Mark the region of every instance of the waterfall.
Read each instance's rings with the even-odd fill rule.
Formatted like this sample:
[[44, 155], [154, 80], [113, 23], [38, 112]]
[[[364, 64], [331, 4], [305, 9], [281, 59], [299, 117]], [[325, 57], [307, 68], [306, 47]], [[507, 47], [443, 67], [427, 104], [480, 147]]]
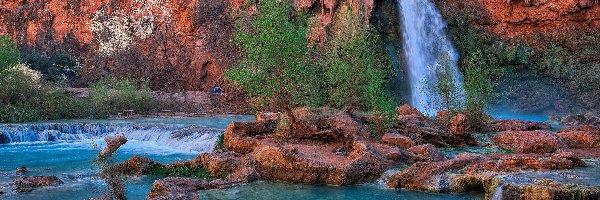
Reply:
[[47, 123], [43, 124], [14, 124], [0, 125], [0, 144], [5, 143], [32, 142], [63, 142], [101, 139], [106, 136], [122, 133], [130, 140], [147, 141], [155, 142], [162, 146], [166, 146], [179, 150], [199, 152], [209, 152], [213, 150], [218, 136], [224, 131], [223, 129], [209, 128], [204, 126], [196, 125], [164, 124], [140, 124], [118, 123], [114, 124], [108, 123]]
[[446, 69], [450, 70], [458, 96], [462, 99], [462, 78], [457, 66], [458, 55], [449, 39], [446, 36], [445, 31], [446, 25], [440, 14], [436, 9], [434, 4], [429, 0], [397, 0], [398, 4], [403, 33], [405, 56], [407, 60], [408, 78], [411, 90], [410, 103], [420, 111], [428, 115], [433, 115], [439, 107], [435, 100], [435, 94], [426, 91], [426, 80], [437, 80], [435, 76], [436, 69], [440, 67], [443, 63], [448, 66]]

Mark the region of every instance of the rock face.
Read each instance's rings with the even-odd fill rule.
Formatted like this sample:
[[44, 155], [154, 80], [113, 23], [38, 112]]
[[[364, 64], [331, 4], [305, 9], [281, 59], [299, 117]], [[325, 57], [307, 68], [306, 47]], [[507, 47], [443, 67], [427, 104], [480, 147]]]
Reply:
[[19, 193], [20, 192], [29, 192], [35, 189], [35, 188], [47, 186], [57, 186], [63, 183], [58, 177], [54, 176], [18, 176], [18, 177], [14, 179], [13, 183], [15, 184], [15, 191]]
[[498, 133], [497, 135], [493, 137], [493, 141], [498, 144], [501, 148], [506, 149], [510, 149], [520, 153], [550, 153], [554, 152], [559, 149], [566, 146], [553, 132], [547, 131], [542, 131], [539, 130], [535, 131], [506, 131]]
[[472, 12], [467, 21], [475, 25], [486, 29], [503, 38], [512, 38], [523, 37], [533, 44], [539, 43], [535, 38], [535, 32], [540, 33], [546, 36], [551, 35], [557, 35], [560, 33], [567, 33], [571, 30], [577, 30], [582, 28], [586, 31], [596, 31], [600, 24], [600, 6], [597, 1], [581, 0], [530, 0], [526, 1], [504, 0], [475, 1], [471, 0], [467, 1], [451, 0], [436, 0], [438, 7], [443, 15], [448, 17], [458, 12], [462, 12], [468, 10]]

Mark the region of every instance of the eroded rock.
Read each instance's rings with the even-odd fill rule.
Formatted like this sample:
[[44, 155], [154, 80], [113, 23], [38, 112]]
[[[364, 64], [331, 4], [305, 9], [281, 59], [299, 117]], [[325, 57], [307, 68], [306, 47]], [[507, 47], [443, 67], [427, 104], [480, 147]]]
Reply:
[[550, 128], [552, 126], [548, 123], [544, 122], [538, 122], [519, 120], [497, 120], [492, 123], [484, 127], [483, 130], [485, 132], [490, 132], [513, 131], [519, 131], [540, 130], [546, 130]]
[[415, 146], [415, 142], [410, 139], [409, 137], [398, 134], [387, 133], [382, 136], [381, 141], [385, 143], [390, 144], [403, 149], [407, 149], [412, 147]]
[[35, 188], [49, 186], [57, 186], [63, 184], [63, 180], [62, 182], [58, 177], [54, 176], [17, 176], [13, 181], [15, 187], [14, 191], [18, 193], [25, 192], [29, 192], [34, 190]]
[[432, 162], [436, 162], [443, 161], [447, 160], [443, 153], [437, 148], [434, 146], [430, 144], [423, 144], [425, 145], [421, 145], [409, 148], [408, 151], [420, 156], [421, 156], [425, 159], [421, 161]]
[[508, 149], [513, 150], [520, 153], [551, 153], [557, 150], [566, 146], [553, 132], [537, 130], [538, 131], [507, 131], [501, 132], [496, 135], [492, 139], [498, 146], [504, 149]]
[[600, 134], [592, 133], [594, 132], [580, 131], [572, 131], [568, 132], [565, 132], [559, 133], [556, 135], [568, 144], [571, 148], [599, 148], [600, 146]]

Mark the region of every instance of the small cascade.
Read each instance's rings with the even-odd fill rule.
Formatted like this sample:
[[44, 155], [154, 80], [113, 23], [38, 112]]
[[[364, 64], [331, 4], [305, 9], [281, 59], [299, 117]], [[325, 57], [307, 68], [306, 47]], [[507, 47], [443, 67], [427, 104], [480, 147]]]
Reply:
[[63, 142], [101, 139], [106, 136], [122, 133], [130, 140], [147, 141], [156, 142], [158, 145], [171, 147], [178, 150], [202, 152], [208, 152], [213, 150], [218, 136], [225, 130], [196, 125], [158, 124], [138, 124], [120, 123], [116, 124], [104, 123], [50, 123], [46, 124], [20, 124], [0, 125], [0, 141], [4, 138], [5, 143], [42, 142]]
[[410, 84], [411, 95], [410, 100], [411, 105], [426, 114], [433, 115], [439, 106], [431, 92], [427, 92], [427, 81], [433, 81], [437, 80], [435, 74], [437, 69], [444, 65], [451, 75], [457, 92], [462, 96], [462, 78], [457, 66], [458, 55], [451, 42], [446, 36], [445, 30], [446, 25], [442, 17], [430, 0], [397, 0], [402, 26], [405, 56], [407, 61], [408, 80]]
[[502, 200], [503, 193], [503, 189], [504, 185], [503, 184], [499, 184], [496, 188], [492, 197], [491, 196], [491, 200]]

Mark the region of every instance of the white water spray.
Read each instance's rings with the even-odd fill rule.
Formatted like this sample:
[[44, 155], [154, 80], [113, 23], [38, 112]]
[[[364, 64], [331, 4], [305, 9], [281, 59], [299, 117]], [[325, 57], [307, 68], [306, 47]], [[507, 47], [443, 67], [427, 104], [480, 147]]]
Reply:
[[446, 24], [440, 14], [436, 9], [434, 4], [429, 0], [397, 0], [401, 18], [404, 43], [404, 48], [408, 66], [408, 70], [411, 93], [410, 101], [412, 105], [420, 111], [428, 115], [434, 115], [438, 106], [431, 93], [426, 91], [426, 80], [436, 80], [435, 73], [437, 68], [443, 63], [447, 63], [458, 93], [462, 98], [462, 78], [457, 66], [458, 55], [445, 33]]

